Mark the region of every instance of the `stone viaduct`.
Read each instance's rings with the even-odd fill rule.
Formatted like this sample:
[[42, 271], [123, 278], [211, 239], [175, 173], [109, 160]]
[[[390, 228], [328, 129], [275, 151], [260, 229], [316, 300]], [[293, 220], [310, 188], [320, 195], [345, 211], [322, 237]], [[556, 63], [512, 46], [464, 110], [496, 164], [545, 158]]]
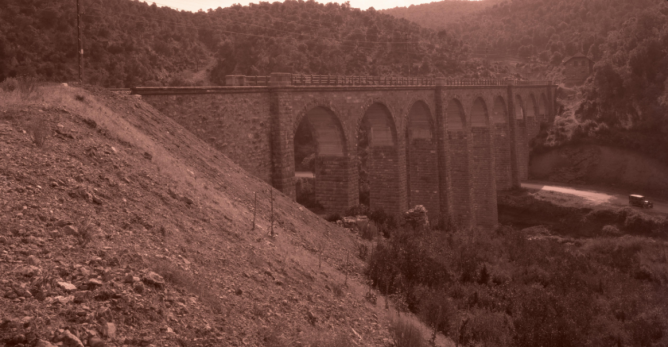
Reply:
[[398, 214], [417, 204], [425, 205], [430, 219], [455, 225], [493, 227], [498, 221], [496, 192], [518, 186], [528, 175], [529, 141], [538, 134], [541, 124], [553, 121], [555, 105], [555, 86], [548, 82], [462, 80], [327, 76], [306, 76], [275, 73], [264, 77], [228, 76], [226, 87], [137, 87], [132, 91], [222, 152], [250, 173], [267, 182], [288, 196], [295, 197], [294, 137], [300, 122], [309, 122], [316, 144], [315, 192], [317, 201], [329, 212], [341, 212], [359, 204], [358, 137], [360, 126], [366, 130], [369, 138], [368, 163], [371, 209], [380, 208], [392, 214]]

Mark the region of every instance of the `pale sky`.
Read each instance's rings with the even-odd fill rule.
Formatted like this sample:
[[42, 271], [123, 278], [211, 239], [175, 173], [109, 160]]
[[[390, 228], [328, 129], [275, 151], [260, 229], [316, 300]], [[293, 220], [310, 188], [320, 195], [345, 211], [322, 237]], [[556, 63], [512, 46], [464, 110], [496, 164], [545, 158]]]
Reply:
[[[210, 8], [214, 9], [220, 7], [225, 8], [237, 3], [244, 5], [251, 3], [259, 3], [258, 0], [253, 1], [247, 0], [166, 0], [152, 1], [142, 0], [150, 4], [154, 2], [159, 6], [166, 6], [181, 10], [191, 11], [195, 12], [201, 9], [205, 11]], [[373, 7], [378, 10], [383, 9], [393, 8], [398, 6], [401, 7], [426, 3], [435, 2], [440, 0], [350, 0], [350, 6], [364, 10]], [[337, 1], [317, 0], [317, 2], [324, 3], [332, 2], [343, 3], [346, 1], [341, 0]], [[272, 0], [268, 0], [265, 2], [275, 2]]]

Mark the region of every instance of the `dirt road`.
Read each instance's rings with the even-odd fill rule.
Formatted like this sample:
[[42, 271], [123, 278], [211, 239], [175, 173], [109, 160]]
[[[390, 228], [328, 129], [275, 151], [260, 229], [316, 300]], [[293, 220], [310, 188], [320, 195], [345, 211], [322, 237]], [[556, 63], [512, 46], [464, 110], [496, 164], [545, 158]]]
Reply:
[[[534, 190], [547, 197], [553, 198], [558, 195], [567, 196], [579, 197], [578, 201], [568, 201], [572, 203], [596, 206], [605, 204], [617, 207], [623, 207], [628, 206], [628, 196], [631, 192], [627, 194], [608, 188], [603, 187], [577, 186], [567, 186], [550, 183], [532, 181], [522, 183], [523, 188]], [[649, 196], [648, 199], [654, 203], [654, 208], [642, 211], [652, 214], [668, 214], [668, 201], [656, 200]]]

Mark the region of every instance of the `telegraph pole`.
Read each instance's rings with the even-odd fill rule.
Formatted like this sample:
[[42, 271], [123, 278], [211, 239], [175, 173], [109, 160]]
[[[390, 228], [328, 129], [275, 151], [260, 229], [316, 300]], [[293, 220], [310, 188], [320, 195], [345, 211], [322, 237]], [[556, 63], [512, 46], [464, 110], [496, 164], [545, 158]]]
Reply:
[[84, 52], [83, 49], [81, 33], [81, 19], [80, 4], [80, 0], [77, 0], [77, 27], [78, 45], [78, 49], [79, 81], [80, 85], [83, 86], [83, 56]]

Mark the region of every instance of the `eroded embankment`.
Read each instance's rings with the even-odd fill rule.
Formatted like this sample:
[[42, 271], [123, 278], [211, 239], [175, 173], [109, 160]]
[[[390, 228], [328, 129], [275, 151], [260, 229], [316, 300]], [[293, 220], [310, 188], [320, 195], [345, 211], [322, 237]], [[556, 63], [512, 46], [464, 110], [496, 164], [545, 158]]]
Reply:
[[630, 207], [617, 208], [605, 207], [592, 208], [563, 206], [542, 198], [528, 190], [514, 190], [500, 193], [498, 197], [499, 220], [500, 224], [512, 225], [521, 228], [543, 225], [549, 229], [552, 233], [578, 237], [591, 237], [603, 235], [613, 235], [630, 234], [660, 237], [668, 236], [668, 219], [649, 215]]

